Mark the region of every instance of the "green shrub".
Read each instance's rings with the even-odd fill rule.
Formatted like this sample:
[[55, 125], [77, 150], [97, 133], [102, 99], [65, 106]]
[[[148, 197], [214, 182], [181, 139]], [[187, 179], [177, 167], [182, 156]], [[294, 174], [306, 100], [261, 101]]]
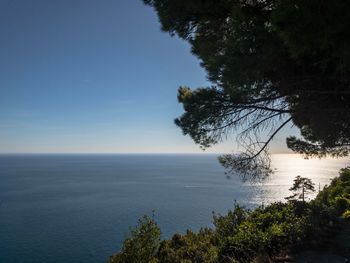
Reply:
[[336, 210], [337, 215], [342, 215], [349, 206], [350, 206], [349, 203], [348, 199], [347, 199], [343, 197], [337, 197], [336, 196], [334, 205]]
[[157, 263], [158, 261], [156, 257], [160, 243], [160, 238], [161, 232], [154, 219], [144, 215], [141, 219], [139, 219], [137, 227], [133, 229], [130, 229], [130, 232], [124, 241], [121, 252], [120, 252], [113, 256], [109, 259], [109, 263]]
[[192, 232], [188, 230], [185, 235], [175, 234], [170, 240], [166, 240], [162, 242], [159, 250], [158, 257], [159, 261], [163, 263], [184, 263], [188, 262], [199, 263], [205, 262], [208, 263], [212, 263], [217, 262], [217, 257], [218, 253], [217, 248], [214, 244], [214, 235], [212, 230], [206, 229], [201, 229], [197, 234]]
[[262, 231], [253, 223], [248, 221], [244, 221], [238, 228], [236, 234], [232, 236], [226, 237], [220, 248], [219, 259], [221, 260], [218, 262], [232, 262], [231, 260], [244, 263], [252, 261], [256, 256], [263, 252], [267, 245], [269, 237], [267, 232]]
[[[278, 202], [272, 204], [264, 208], [259, 208], [251, 212], [243, 209], [242, 207], [236, 206], [234, 211], [229, 212], [227, 216], [216, 216], [214, 221], [216, 228], [220, 246], [220, 253], [219, 251], [220, 262], [226, 262], [225, 259], [232, 259], [241, 262], [250, 262], [259, 255], [265, 254], [271, 256], [276, 254], [284, 247], [290, 244], [295, 243], [305, 237], [307, 230], [310, 226], [309, 222], [304, 214], [299, 215], [295, 212], [296, 210], [295, 202], [291, 202], [287, 204]], [[231, 227], [225, 228], [225, 224]], [[240, 217], [236, 215], [245, 215]]]
[[213, 222], [215, 226], [216, 232], [217, 237], [220, 239], [225, 237], [234, 235], [236, 233], [238, 225], [242, 223], [245, 219], [246, 220], [249, 214], [249, 211], [243, 207], [238, 205], [236, 202], [234, 205], [234, 209], [228, 212], [227, 215], [223, 216], [222, 215], [213, 213]]
[[339, 179], [343, 182], [350, 182], [350, 168], [348, 167], [349, 168], [345, 168], [341, 169]]
[[349, 220], [350, 220], [350, 210], [346, 210], [342, 215], [342, 218]]
[[313, 203], [317, 203], [319, 206], [324, 205], [328, 206], [330, 212], [335, 214], [329, 216], [336, 217], [340, 215], [349, 207], [350, 203], [349, 195], [350, 187], [350, 168], [345, 168], [340, 170], [339, 177], [332, 180], [330, 186], [325, 187], [317, 196]]

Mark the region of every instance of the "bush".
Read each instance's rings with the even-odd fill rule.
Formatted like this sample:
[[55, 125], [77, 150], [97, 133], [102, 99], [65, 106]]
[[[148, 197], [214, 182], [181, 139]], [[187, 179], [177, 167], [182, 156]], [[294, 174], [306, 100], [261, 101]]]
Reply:
[[127, 236], [123, 243], [122, 250], [118, 253], [109, 259], [109, 263], [157, 263], [156, 253], [158, 252], [160, 241], [161, 232], [154, 219], [144, 215], [141, 219], [139, 219], [137, 227], [134, 229], [130, 229], [130, 232]]
[[236, 206], [234, 211], [229, 212], [227, 216], [218, 216], [214, 217], [214, 221], [216, 228], [216, 232], [219, 240], [220, 252], [219, 251], [220, 262], [226, 262], [225, 259], [233, 259], [239, 262], [249, 262], [259, 255], [264, 254], [271, 256], [278, 254], [282, 248], [290, 244], [295, 243], [305, 237], [307, 230], [310, 226], [306, 216], [303, 214], [299, 215], [295, 212], [296, 210], [295, 202], [291, 202], [287, 204], [278, 202], [270, 205], [265, 208], [259, 208], [251, 212], [240, 207]]
[[220, 261], [218, 262], [232, 262], [232, 260], [239, 262], [249, 262], [255, 258], [258, 255], [263, 252], [268, 242], [268, 235], [266, 232], [262, 231], [254, 224], [252, 222], [244, 221], [238, 228], [236, 234], [232, 236], [226, 237], [220, 249], [220, 255], [219, 253]]
[[338, 217], [343, 214], [346, 209], [350, 208], [349, 188], [350, 186], [350, 168], [345, 168], [340, 171], [339, 177], [332, 180], [330, 186], [325, 187], [318, 195], [315, 200], [310, 202], [319, 207], [326, 206], [329, 214], [328, 217], [330, 218], [334, 218]]
[[237, 228], [242, 222], [246, 220], [249, 214], [249, 210], [245, 209], [244, 207], [240, 206], [236, 203], [234, 205], [234, 209], [228, 212], [229, 213], [225, 216], [221, 216], [223, 215], [213, 213], [213, 222], [215, 226], [216, 230], [216, 234], [219, 239], [221, 239], [225, 237], [232, 236], [236, 233], [237, 229]]
[[342, 170], [341, 168], [339, 179], [344, 182], [350, 182], [350, 168], [343, 168]]
[[342, 218], [345, 219], [350, 220], [350, 210], [346, 210], [342, 215]]
[[348, 207], [350, 207], [348, 199], [347, 199], [343, 197], [337, 197], [336, 196], [334, 205], [336, 210], [337, 215], [342, 215]]
[[158, 257], [159, 261], [163, 263], [180, 263], [195, 262], [202, 263], [200, 262], [212, 263], [217, 262], [218, 250], [214, 243], [214, 234], [212, 230], [206, 229], [201, 229], [198, 234], [192, 232], [188, 230], [185, 235], [175, 234], [171, 240], [166, 240], [162, 242], [159, 250]]

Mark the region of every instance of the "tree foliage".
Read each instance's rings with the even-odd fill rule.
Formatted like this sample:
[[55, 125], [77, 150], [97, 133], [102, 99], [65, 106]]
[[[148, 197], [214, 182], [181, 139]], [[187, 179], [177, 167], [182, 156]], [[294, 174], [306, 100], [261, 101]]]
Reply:
[[331, 208], [330, 214], [337, 216], [348, 213], [350, 212], [350, 168], [345, 168], [340, 171], [340, 176], [332, 180], [330, 185], [325, 187], [317, 196], [313, 202], [317, 203], [319, 206], [323, 205], [323, 206]]
[[298, 175], [294, 180], [294, 184], [293, 185], [289, 190], [293, 192], [294, 192], [294, 194], [288, 197], [285, 198], [288, 200], [301, 200], [305, 203], [305, 199], [308, 194], [315, 191], [314, 183], [313, 183], [311, 179], [303, 177], [302, 177]]
[[[238, 135], [237, 140], [246, 150], [240, 155], [223, 156], [220, 161], [228, 168], [233, 168], [249, 177], [259, 177], [270, 172], [266, 156], [269, 143], [282, 128], [293, 124], [300, 129], [302, 138], [291, 137], [287, 138], [287, 146], [294, 151], [309, 156], [346, 156], [350, 148], [350, 29], [350, 2], [343, 0], [327, 1], [309, 0], [221, 0], [217, 1], [201, 0], [143, 0], [146, 4], [152, 6], [156, 10], [163, 30], [188, 41], [192, 47], [192, 51], [200, 60], [213, 86], [197, 88], [193, 90], [186, 86], [180, 87], [178, 98], [185, 110], [184, 114], [174, 122], [197, 143], [205, 148], [225, 139], [233, 133]], [[255, 172], [260, 169], [260, 173]]]
[[175, 234], [170, 240], [166, 240], [162, 242], [159, 251], [158, 256], [159, 262], [166, 263], [184, 263], [199, 262], [214, 263], [218, 262], [218, 249], [215, 245], [215, 236], [214, 231], [204, 228], [197, 233], [195, 233], [189, 230], [183, 235], [179, 234]]
[[154, 219], [148, 216], [144, 216], [140, 219], [139, 219], [137, 227], [131, 229], [128, 235], [123, 242], [122, 251], [114, 255], [109, 259], [108, 263], [157, 263], [158, 261], [156, 257], [156, 254], [159, 248], [160, 243], [161, 231], [154, 220]]

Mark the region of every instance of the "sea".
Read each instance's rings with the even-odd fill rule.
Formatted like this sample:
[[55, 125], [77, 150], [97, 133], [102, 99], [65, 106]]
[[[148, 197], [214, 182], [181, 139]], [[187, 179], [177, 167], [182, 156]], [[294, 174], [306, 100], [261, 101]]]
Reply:
[[162, 238], [170, 238], [175, 232], [184, 233], [188, 228], [196, 231], [202, 227], [212, 227], [212, 212], [226, 214], [236, 202], [251, 209], [255, 207], [277, 201], [284, 201], [284, 197], [290, 195], [289, 189], [297, 175], [310, 178], [315, 184], [317, 191], [337, 176], [340, 169], [349, 165], [349, 159], [320, 159], [305, 160], [298, 155], [288, 154], [272, 155], [272, 162], [274, 173], [263, 182], [242, 182], [236, 175], [226, 176], [224, 168], [218, 163], [216, 154], [13, 154], [0, 156], [0, 263], [69, 262], [85, 263], [96, 262], [105, 262], [110, 255], [118, 251], [129, 228], [136, 225], [139, 218], [145, 214], [153, 215], [162, 230]]

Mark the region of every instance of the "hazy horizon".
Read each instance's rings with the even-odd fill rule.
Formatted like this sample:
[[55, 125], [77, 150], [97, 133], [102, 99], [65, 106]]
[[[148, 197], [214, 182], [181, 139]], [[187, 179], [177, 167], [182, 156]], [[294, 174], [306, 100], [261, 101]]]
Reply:
[[[205, 154], [212, 155], [218, 155], [232, 153], [239, 153], [237, 152], [211, 152], [205, 151], [199, 152], [201, 151], [195, 152], [172, 152], [168, 151], [170, 152], [0, 152], [0, 155], [18, 155], [25, 154], [23, 155], [30, 154], [38, 154], [42, 155], [49, 154], [75, 154], [79, 155], [80, 154], [84, 155], [85, 154], [97, 155], [101, 154], [101, 155], [105, 154], [107, 155], [112, 154], [110, 155], [117, 154], [115, 155], [122, 154], [148, 154], [152, 155], [152, 154], [156, 155], [163, 154], [182, 154], [186, 155], [187, 154], [192, 155], [190, 154], [197, 155]], [[301, 154], [295, 153], [287, 149], [286, 152], [270, 152], [271, 155], [298, 155], [302, 156]], [[326, 159], [338, 159], [335, 157], [326, 157]]]

